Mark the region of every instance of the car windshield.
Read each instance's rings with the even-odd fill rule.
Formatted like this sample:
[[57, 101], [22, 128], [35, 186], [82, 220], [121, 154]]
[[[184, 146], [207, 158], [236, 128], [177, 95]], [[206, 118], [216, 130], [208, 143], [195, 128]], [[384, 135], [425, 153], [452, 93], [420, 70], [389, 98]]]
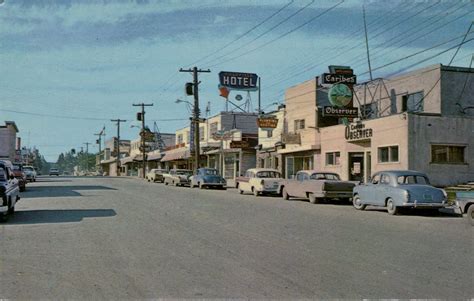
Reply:
[[340, 179], [339, 175], [331, 173], [313, 173], [310, 177], [310, 179], [315, 180], [340, 180]]
[[203, 169], [203, 174], [206, 175], [216, 175], [218, 174], [217, 170], [213, 169], [205, 169], [204, 171]]
[[257, 178], [280, 178], [281, 176], [279, 172], [271, 171], [261, 171], [257, 173]]
[[402, 185], [406, 185], [410, 184], [410, 185], [414, 184], [423, 185], [429, 185], [429, 181], [427, 177], [418, 175], [407, 175], [403, 176], [399, 176], [397, 179], [398, 184]]
[[179, 175], [189, 175], [193, 173], [190, 171], [176, 171], [176, 174]]
[[32, 167], [26, 166], [23, 168], [25, 171], [33, 171], [34, 169]]

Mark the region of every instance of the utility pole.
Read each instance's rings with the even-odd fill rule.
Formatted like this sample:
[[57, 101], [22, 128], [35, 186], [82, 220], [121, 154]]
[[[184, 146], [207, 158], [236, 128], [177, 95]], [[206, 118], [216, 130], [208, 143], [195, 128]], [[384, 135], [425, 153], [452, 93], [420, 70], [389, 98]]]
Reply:
[[102, 156], [101, 141], [102, 141], [101, 137], [106, 135], [105, 134], [104, 132], [105, 126], [99, 133], [95, 134], [94, 135], [99, 137], [97, 141], [99, 146], [99, 166], [98, 170], [100, 173], [102, 169], [101, 166]]
[[120, 176], [120, 124], [121, 122], [125, 122], [128, 120], [117, 119], [113, 119], [110, 121], [115, 122], [116, 122], [117, 128], [117, 148], [116, 167], [116, 172], [117, 176]]
[[89, 171], [89, 167], [88, 163], [89, 159], [88, 156], [88, 152], [89, 144], [92, 144], [88, 142], [84, 142], [86, 143], [82, 143], [86, 145], [86, 169], [87, 173]]
[[365, 33], [366, 47], [368, 64], [370, 77], [371, 82], [373, 79], [371, 66], [369, 49], [368, 40], [367, 29], [366, 20], [365, 9], [365, 5], [363, 5], [363, 17]]
[[147, 106], [153, 106], [153, 104], [149, 104], [142, 103], [138, 104], [133, 104], [133, 106], [141, 106], [142, 109], [141, 114], [139, 120], [141, 119], [142, 123], [142, 128], [140, 136], [141, 136], [142, 157], [142, 169], [143, 169], [142, 173], [142, 177], [145, 178], [145, 173], [147, 161], [146, 155], [145, 142], [145, 111], [144, 107]]
[[185, 69], [180, 68], [179, 72], [184, 72], [193, 73], [193, 88], [194, 102], [193, 119], [192, 117], [194, 128], [194, 162], [195, 160], [194, 170], [195, 172], [199, 168], [200, 152], [200, 144], [199, 125], [200, 121], [199, 114], [200, 116], [199, 102], [199, 98], [198, 87], [200, 83], [198, 79], [198, 73], [208, 73], [212, 72], [208, 69], [206, 70], [198, 69], [196, 66], [191, 69], [183, 70]]

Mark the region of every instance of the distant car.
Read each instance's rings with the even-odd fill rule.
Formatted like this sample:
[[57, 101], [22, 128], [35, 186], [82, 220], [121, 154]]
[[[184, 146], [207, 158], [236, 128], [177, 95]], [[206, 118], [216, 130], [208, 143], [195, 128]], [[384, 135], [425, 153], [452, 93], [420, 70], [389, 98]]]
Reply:
[[191, 181], [190, 186], [192, 188], [197, 186], [201, 189], [206, 188], [213, 188], [226, 189], [226, 181], [223, 177], [219, 175], [219, 173], [216, 169], [212, 168], [198, 168], [196, 175], [191, 176], [190, 181]]
[[58, 169], [56, 168], [50, 168], [49, 172], [49, 176], [56, 175], [54, 176], [59, 176], [59, 174], [60, 174]]
[[282, 180], [280, 172], [274, 169], [262, 168], [253, 168], [248, 170], [247, 169], [245, 176], [238, 178], [238, 183], [236, 184], [240, 194], [247, 192], [253, 193], [256, 197], [262, 194], [279, 194], [280, 183]]
[[182, 186], [186, 186], [190, 185], [190, 182], [189, 177], [193, 175], [191, 170], [183, 169], [172, 169], [168, 173], [164, 175], [164, 184], [167, 185]]
[[474, 226], [474, 191], [465, 191], [461, 192], [457, 192], [456, 195], [456, 206], [458, 206], [462, 214], [466, 214], [467, 215], [467, 219], [470, 224]]
[[146, 175], [146, 180], [149, 182], [158, 182], [163, 183], [164, 181], [164, 173], [165, 175], [168, 171], [165, 169], [151, 169]]
[[396, 170], [392, 171], [383, 171], [375, 173], [369, 183], [355, 186], [353, 192], [353, 206], [359, 210], [364, 210], [367, 205], [386, 207], [389, 214], [394, 215], [398, 213], [400, 208], [404, 207], [413, 208], [435, 208], [437, 209], [445, 207], [447, 203], [447, 193], [442, 189], [436, 188], [430, 185], [429, 180], [426, 174], [417, 171]]
[[36, 182], [36, 175], [37, 175], [36, 171], [33, 166], [23, 166], [23, 171], [25, 174], [27, 182], [28, 181], [32, 182]]
[[11, 162], [0, 161], [0, 199], [1, 197], [0, 206], [0, 221], [4, 222], [8, 220], [9, 216], [14, 213], [16, 203], [18, 202], [20, 198], [18, 180], [14, 176], [10, 166]]
[[14, 176], [18, 179], [20, 192], [22, 192], [26, 190], [26, 182], [27, 182], [25, 173], [23, 172], [22, 165], [18, 164], [13, 164], [12, 167], [12, 171]]
[[280, 191], [283, 198], [287, 200], [291, 197], [309, 199], [310, 202], [314, 204], [325, 199], [337, 199], [349, 202], [352, 197], [352, 193], [355, 183], [341, 180], [339, 175], [335, 173], [312, 170], [302, 170], [302, 171], [297, 172], [295, 179], [285, 180], [280, 182]]

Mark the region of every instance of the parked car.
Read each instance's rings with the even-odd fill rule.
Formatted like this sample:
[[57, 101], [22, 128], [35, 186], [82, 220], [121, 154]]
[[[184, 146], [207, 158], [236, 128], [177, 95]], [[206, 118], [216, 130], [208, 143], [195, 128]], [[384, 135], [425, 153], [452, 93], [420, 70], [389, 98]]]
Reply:
[[341, 180], [339, 174], [327, 172], [322, 172], [314, 170], [303, 170], [296, 173], [295, 179], [284, 180], [280, 182], [280, 187], [279, 189], [283, 198], [287, 200], [292, 197], [307, 199], [314, 204], [326, 199], [338, 199], [344, 201], [350, 201], [355, 183]]
[[457, 192], [456, 195], [456, 206], [458, 206], [462, 214], [466, 214], [467, 215], [467, 219], [470, 224], [474, 226], [474, 191], [465, 191], [461, 192]]
[[164, 173], [165, 175], [168, 171], [164, 169], [151, 169], [146, 175], [146, 180], [149, 182], [158, 182], [163, 183], [164, 181]]
[[26, 182], [27, 182], [25, 173], [23, 171], [22, 165], [18, 164], [13, 164], [12, 167], [12, 171], [14, 176], [18, 179], [20, 192], [22, 192], [26, 190]]
[[54, 176], [59, 176], [59, 169], [55, 168], [50, 168], [49, 172], [49, 176], [56, 175]]
[[201, 189], [214, 187], [212, 188], [226, 189], [226, 180], [221, 176], [219, 174], [217, 170], [213, 168], [200, 168], [195, 175], [191, 176], [190, 181], [190, 187], [192, 188], [197, 186]]
[[0, 161], [0, 195], [1, 199], [0, 208], [0, 221], [4, 222], [8, 220], [9, 215], [14, 213], [16, 203], [20, 200], [20, 194], [18, 180], [15, 178], [11, 169], [9, 166], [8, 162]]
[[32, 182], [36, 182], [36, 177], [37, 175], [35, 170], [33, 166], [23, 166], [23, 170], [25, 174], [26, 178], [26, 180]]
[[172, 169], [168, 173], [164, 175], [164, 184], [167, 185], [183, 186], [187, 186], [191, 184], [190, 183], [189, 177], [193, 175], [191, 170], [183, 169]]
[[279, 189], [280, 183], [282, 180], [280, 172], [274, 169], [262, 168], [254, 168], [252, 169], [248, 169], [244, 177], [239, 177], [236, 184], [240, 194], [242, 194], [245, 192], [250, 192], [257, 196], [264, 194], [277, 194], [280, 192]]
[[447, 193], [442, 189], [436, 188], [430, 185], [429, 180], [426, 174], [417, 171], [396, 170], [392, 171], [382, 171], [374, 174], [369, 183], [355, 186], [353, 192], [353, 206], [359, 210], [364, 210], [367, 205], [386, 207], [389, 214], [394, 215], [398, 213], [400, 208], [404, 207], [413, 208], [431, 208], [438, 209], [446, 206], [447, 202]]

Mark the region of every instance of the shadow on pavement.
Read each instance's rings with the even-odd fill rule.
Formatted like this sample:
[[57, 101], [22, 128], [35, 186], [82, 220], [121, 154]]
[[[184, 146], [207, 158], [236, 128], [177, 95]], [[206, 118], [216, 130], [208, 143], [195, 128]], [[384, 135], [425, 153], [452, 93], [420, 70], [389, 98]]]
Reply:
[[[460, 218], [461, 216], [455, 213], [444, 212], [440, 211], [437, 209], [421, 209], [405, 208], [401, 208], [399, 214], [398, 212], [397, 216], [409, 216], [432, 217], [455, 218]], [[364, 210], [366, 211], [383, 213], [388, 215], [387, 211], [385, 208], [375, 207], [369, 207]]]
[[111, 209], [65, 209], [61, 210], [32, 210], [16, 211], [7, 223], [2, 224], [6, 226], [11, 225], [32, 224], [55, 223], [62, 223], [81, 222], [85, 218], [110, 217], [116, 216], [115, 210]]
[[63, 186], [41, 186], [27, 187], [26, 192], [22, 193], [22, 197], [27, 198], [52, 197], [72, 197], [83, 196], [77, 191], [92, 190], [117, 190], [117, 189], [109, 187], [98, 185], [67, 185]]

